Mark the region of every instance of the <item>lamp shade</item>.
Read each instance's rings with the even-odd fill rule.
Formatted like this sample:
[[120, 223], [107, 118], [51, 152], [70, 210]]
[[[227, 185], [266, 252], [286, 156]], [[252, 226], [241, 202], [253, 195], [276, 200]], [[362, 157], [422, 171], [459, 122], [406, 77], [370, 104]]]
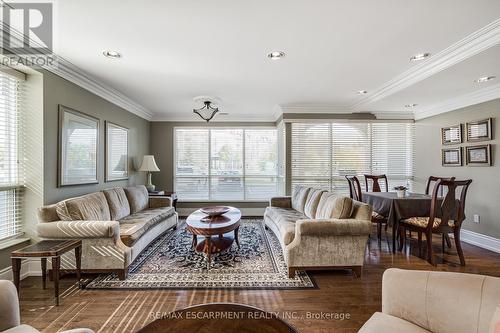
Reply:
[[153, 155], [144, 155], [142, 163], [139, 169], [139, 171], [153, 172], [160, 171], [155, 161], [155, 159]]

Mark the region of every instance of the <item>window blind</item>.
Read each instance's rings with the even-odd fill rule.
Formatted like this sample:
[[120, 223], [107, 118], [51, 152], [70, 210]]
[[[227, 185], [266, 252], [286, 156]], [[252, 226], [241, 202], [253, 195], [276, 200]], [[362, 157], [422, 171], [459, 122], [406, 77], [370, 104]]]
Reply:
[[0, 73], [0, 240], [10, 238], [21, 234], [22, 210], [22, 198], [24, 179], [22, 170], [19, 162], [22, 151], [22, 118], [19, 106], [22, 94], [22, 81], [14, 77]]
[[302, 185], [325, 189], [341, 194], [348, 194], [348, 186], [344, 175], [356, 175], [361, 178], [366, 174], [386, 174], [389, 179], [390, 186], [405, 185], [413, 179], [413, 159], [414, 125], [409, 123], [367, 123], [339, 122], [337, 123], [292, 123], [292, 188], [298, 185]]
[[277, 194], [278, 190], [277, 141], [277, 129], [229, 128], [206, 129], [200, 128], [175, 128], [175, 174], [174, 187], [181, 200], [263, 200]]

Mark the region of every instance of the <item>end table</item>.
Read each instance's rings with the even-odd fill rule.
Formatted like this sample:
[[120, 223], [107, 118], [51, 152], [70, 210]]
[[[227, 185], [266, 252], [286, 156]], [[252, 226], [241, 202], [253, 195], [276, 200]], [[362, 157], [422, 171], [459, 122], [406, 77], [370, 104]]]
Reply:
[[60, 259], [61, 255], [71, 250], [75, 249], [76, 265], [78, 284], [79, 289], [80, 287], [81, 268], [82, 240], [44, 240], [40, 242], [12, 252], [11, 254], [14, 283], [19, 294], [20, 275], [21, 265], [21, 260], [28, 258], [40, 258], [41, 260], [43, 290], [46, 288], [46, 270], [47, 258], [51, 258], [55, 293], [55, 303], [57, 307], [59, 304], [59, 281]]
[[176, 193], [177, 192], [160, 191], [156, 191], [154, 192], [149, 192], [149, 196], [161, 196], [170, 197], [172, 200], [172, 205], [177, 212], [177, 205], [178, 197]]

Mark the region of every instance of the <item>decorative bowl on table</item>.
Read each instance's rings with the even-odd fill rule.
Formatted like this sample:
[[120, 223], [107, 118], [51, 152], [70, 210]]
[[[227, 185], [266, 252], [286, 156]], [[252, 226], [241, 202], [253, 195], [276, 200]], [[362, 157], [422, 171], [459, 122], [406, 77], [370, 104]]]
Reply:
[[227, 206], [212, 206], [208, 207], [204, 207], [200, 209], [201, 212], [211, 217], [218, 216], [222, 215], [228, 212], [231, 208]]

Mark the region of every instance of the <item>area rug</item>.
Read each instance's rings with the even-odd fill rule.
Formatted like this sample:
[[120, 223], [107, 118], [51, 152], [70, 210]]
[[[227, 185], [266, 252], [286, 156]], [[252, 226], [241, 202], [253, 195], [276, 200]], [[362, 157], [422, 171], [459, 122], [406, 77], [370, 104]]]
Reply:
[[208, 271], [204, 255], [196, 252], [191, 247], [192, 235], [187, 232], [185, 222], [178, 229], [161, 237], [151, 244], [134, 262], [129, 268], [129, 274], [126, 280], [120, 281], [115, 274], [102, 274], [86, 285], [86, 289], [239, 289], [292, 289], [315, 288], [315, 284], [309, 276], [304, 271], [298, 271], [295, 278], [288, 278], [287, 268], [279, 241], [272, 231], [265, 229], [262, 220], [249, 220], [242, 220], [239, 232], [240, 250], [235, 243], [229, 250], [214, 256], [211, 267]]

